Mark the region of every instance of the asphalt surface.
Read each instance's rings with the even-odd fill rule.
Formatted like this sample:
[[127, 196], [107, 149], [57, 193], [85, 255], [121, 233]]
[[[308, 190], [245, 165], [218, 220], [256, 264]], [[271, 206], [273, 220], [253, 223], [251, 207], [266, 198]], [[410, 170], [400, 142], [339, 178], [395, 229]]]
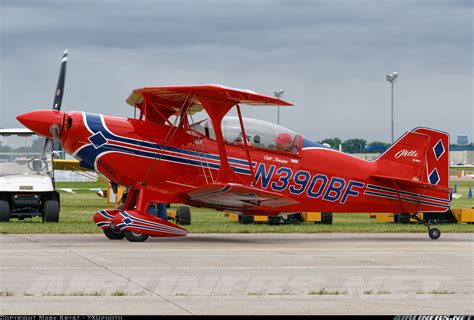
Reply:
[[0, 314], [436, 314], [474, 314], [474, 234], [443, 234], [439, 240], [433, 241], [425, 233], [407, 234], [338, 234], [222, 234], [190, 235], [184, 238], [152, 238], [143, 243], [131, 243], [126, 240], [112, 241], [100, 235], [0, 235]]

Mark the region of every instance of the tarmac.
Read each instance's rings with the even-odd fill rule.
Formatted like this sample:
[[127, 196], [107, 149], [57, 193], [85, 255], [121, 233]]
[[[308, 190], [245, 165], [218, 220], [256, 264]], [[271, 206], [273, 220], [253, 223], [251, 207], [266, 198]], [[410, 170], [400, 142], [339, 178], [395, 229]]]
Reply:
[[474, 234], [444, 233], [437, 241], [429, 240], [427, 233], [367, 234], [191, 234], [183, 238], [152, 238], [142, 243], [131, 243], [126, 240], [108, 240], [102, 235], [52, 234], [0, 235], [0, 314], [79, 314], [102, 315], [125, 314], [387, 314], [474, 314]]

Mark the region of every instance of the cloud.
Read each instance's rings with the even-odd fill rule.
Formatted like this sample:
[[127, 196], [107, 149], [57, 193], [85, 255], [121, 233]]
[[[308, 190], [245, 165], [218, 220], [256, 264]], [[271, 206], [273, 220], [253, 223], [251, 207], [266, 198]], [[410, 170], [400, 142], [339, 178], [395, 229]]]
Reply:
[[[251, 89], [271, 95], [275, 89], [285, 88], [284, 98], [296, 104], [294, 108], [282, 109], [282, 124], [301, 132], [310, 139], [321, 139], [333, 136], [344, 138], [361, 137], [370, 140], [390, 141], [390, 88], [384, 77], [387, 72], [400, 71], [400, 78], [395, 87], [395, 118], [397, 136], [419, 125], [435, 127], [455, 134], [466, 133], [474, 140], [472, 90], [472, 4], [467, 1], [403, 1], [399, 2], [377, 1], [146, 1], [83, 1], [67, 2], [59, 1], [2, 1], [1, 61], [2, 65], [0, 126], [17, 126], [15, 114], [51, 104], [61, 53], [67, 46], [70, 55], [64, 105], [67, 110], [77, 109], [114, 114], [130, 115], [132, 110], [123, 102], [132, 89], [140, 86], [201, 83], [218, 83]], [[272, 108], [248, 108], [245, 114], [276, 122], [276, 110]]]

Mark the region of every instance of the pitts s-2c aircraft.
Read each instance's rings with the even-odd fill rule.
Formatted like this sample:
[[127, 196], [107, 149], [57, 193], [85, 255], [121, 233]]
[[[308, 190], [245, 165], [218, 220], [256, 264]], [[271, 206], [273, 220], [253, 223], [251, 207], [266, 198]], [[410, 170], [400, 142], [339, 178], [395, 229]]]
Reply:
[[[375, 161], [366, 161], [307, 140], [300, 135], [281, 126], [259, 120], [242, 118], [240, 104], [255, 106], [292, 106], [288, 102], [251, 91], [213, 85], [147, 87], [133, 90], [126, 102], [139, 110], [138, 118], [126, 118], [74, 111], [60, 112], [63, 93], [67, 59], [67, 50], [63, 56], [53, 109], [28, 112], [17, 117], [21, 123], [40, 135], [61, 141], [65, 151], [79, 160], [82, 167], [95, 170], [113, 182], [130, 188], [122, 209], [99, 210], [94, 217], [96, 224], [101, 227], [109, 238], [126, 238], [131, 241], [143, 241], [150, 237], [186, 236], [187, 231], [181, 227], [147, 212], [150, 203], [181, 203], [193, 206], [227, 210], [252, 215], [277, 215], [281, 213], [310, 212], [382, 212], [405, 213], [427, 226], [431, 240], [439, 238], [441, 232], [418, 217], [417, 212], [446, 212], [450, 205], [449, 170], [449, 135], [443, 132], [426, 128], [418, 128], [406, 133]], [[208, 120], [193, 122], [193, 114], [204, 110], [210, 115]], [[238, 117], [224, 117], [232, 108], [236, 108]]]

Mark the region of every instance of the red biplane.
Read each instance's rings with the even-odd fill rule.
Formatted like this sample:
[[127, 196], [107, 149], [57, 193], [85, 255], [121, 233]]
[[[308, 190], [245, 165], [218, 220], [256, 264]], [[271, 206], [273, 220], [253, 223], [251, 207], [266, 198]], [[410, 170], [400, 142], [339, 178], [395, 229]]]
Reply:
[[[272, 123], [242, 117], [240, 105], [261, 106], [292, 106], [288, 102], [251, 91], [215, 85], [169, 86], [139, 88], [132, 91], [126, 102], [140, 111], [137, 118], [125, 118], [76, 111], [60, 112], [67, 57], [67, 50], [63, 58], [53, 109], [28, 112], [17, 117], [22, 124], [41, 135], [61, 141], [64, 150], [79, 160], [82, 167], [95, 170], [115, 183], [130, 188], [122, 210], [100, 210], [93, 219], [109, 238], [126, 238], [131, 241], [144, 241], [150, 236], [184, 236], [188, 232], [181, 227], [147, 212], [150, 203], [178, 203], [255, 215], [276, 215], [280, 213], [311, 212], [384, 212], [407, 213], [428, 227], [430, 238], [437, 239], [441, 232], [418, 217], [416, 213], [424, 211], [444, 212], [450, 208], [450, 196], [448, 162], [449, 156], [449, 135], [437, 130], [418, 128], [406, 133], [375, 161], [366, 161], [310, 141], [289, 129]], [[201, 111], [207, 112], [209, 119], [195, 122], [192, 115]], [[238, 117], [225, 117], [233, 107], [237, 110]]]

